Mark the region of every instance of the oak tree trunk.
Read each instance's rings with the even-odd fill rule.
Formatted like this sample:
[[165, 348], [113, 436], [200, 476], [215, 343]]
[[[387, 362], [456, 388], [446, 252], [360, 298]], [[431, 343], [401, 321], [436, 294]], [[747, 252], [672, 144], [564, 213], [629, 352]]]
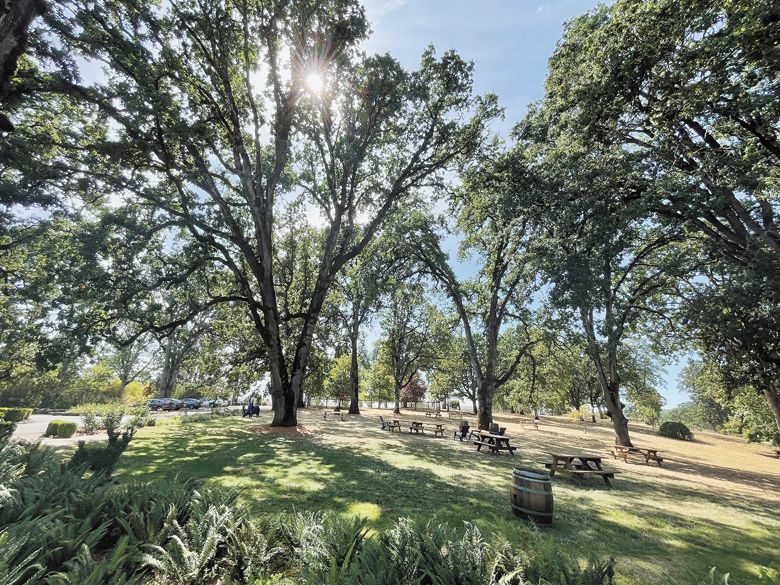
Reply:
[[485, 379], [480, 383], [477, 390], [478, 406], [477, 418], [478, 420], [478, 428], [483, 429], [488, 429], [492, 420], [492, 402], [496, 388], [496, 384], [494, 380]]
[[[16, 71], [18, 58], [24, 50], [27, 37], [27, 30], [34, 18], [44, 13], [46, 9], [46, 3], [42, 0], [6, 0], [0, 9], [0, 98], [5, 96], [9, 86], [11, 78]], [[7, 132], [13, 131], [14, 127], [6, 115], [0, 112], [0, 131]]]
[[623, 406], [620, 401], [619, 390], [619, 382], [611, 381], [605, 389], [604, 396], [608, 416], [611, 418], [616, 439], [616, 444], [629, 447], [633, 446], [629, 436], [628, 425], [628, 421], [623, 412]]
[[767, 400], [771, 412], [773, 416], [779, 433], [780, 433], [780, 397], [776, 389], [767, 385], [763, 388], [763, 392]]
[[160, 376], [159, 390], [161, 398], [170, 398], [173, 394], [176, 385], [178, 374], [178, 369], [180, 362], [176, 353], [176, 348], [175, 333], [170, 335], [166, 341], [162, 370]]
[[284, 427], [297, 426], [297, 398], [289, 382], [283, 387], [272, 391], [272, 408], [274, 415], [271, 426], [280, 426]]
[[395, 401], [393, 413], [396, 414], [400, 414], [400, 397], [402, 385], [396, 380], [394, 389], [395, 395]]
[[349, 414], [360, 414], [359, 407], [359, 388], [358, 355], [358, 340], [357, 329], [354, 325], [350, 336], [351, 350], [350, 377], [350, 399]]
[[271, 381], [271, 404], [274, 415], [270, 426], [297, 426], [297, 397], [291, 383], [287, 378], [287, 373], [284, 368], [283, 360], [280, 356], [275, 356], [275, 351], [272, 347], [269, 353], [269, 365]]

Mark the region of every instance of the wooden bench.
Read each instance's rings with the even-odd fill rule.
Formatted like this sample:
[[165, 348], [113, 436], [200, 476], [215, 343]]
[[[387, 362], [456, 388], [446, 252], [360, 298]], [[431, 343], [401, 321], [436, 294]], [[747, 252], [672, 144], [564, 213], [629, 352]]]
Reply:
[[324, 412], [323, 413], [323, 417], [326, 421], [327, 420], [329, 416], [334, 416], [343, 421], [343, 412], [337, 411], [326, 411]]
[[599, 476], [604, 480], [605, 484], [611, 487], [610, 480], [615, 478], [615, 475], [621, 473], [618, 471], [605, 470], [583, 469], [579, 467], [564, 469], [557, 467], [552, 470], [553, 464], [551, 463], [545, 463], [545, 465], [550, 471], [550, 476], [552, 477], [557, 473], [563, 474], [573, 478], [579, 479], [583, 477], [592, 476]]

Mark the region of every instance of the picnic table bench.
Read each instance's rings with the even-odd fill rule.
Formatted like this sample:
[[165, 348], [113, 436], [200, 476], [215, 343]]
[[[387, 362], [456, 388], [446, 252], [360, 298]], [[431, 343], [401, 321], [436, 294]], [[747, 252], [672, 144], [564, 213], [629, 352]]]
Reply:
[[387, 422], [381, 414], [379, 417], [381, 424], [381, 430], [387, 430], [393, 432], [396, 428], [400, 433], [401, 429], [401, 422], [397, 419], [393, 419]]
[[463, 418], [463, 413], [459, 411], [448, 411], [448, 417], [449, 419], [456, 418]]
[[557, 472], [567, 476], [578, 479], [590, 476], [598, 476], [602, 478], [607, 486], [611, 486], [609, 480], [614, 478], [618, 471], [604, 470], [601, 465], [602, 457], [589, 454], [560, 454], [550, 453], [553, 461], [544, 465], [550, 470], [550, 477], [554, 477]]
[[522, 428], [524, 428], [529, 425], [533, 425], [536, 431], [540, 430], [539, 429], [539, 421], [536, 419], [530, 419], [520, 418], [519, 422]]
[[410, 435], [413, 432], [417, 434], [424, 433], [425, 428], [431, 429], [433, 426], [434, 437], [439, 436], [443, 437], [444, 429], [444, 425], [440, 423], [428, 424], [426, 428], [423, 422], [413, 421], [409, 427]]
[[476, 447], [477, 451], [480, 451], [483, 446], [489, 448], [492, 454], [496, 454], [500, 451], [507, 450], [512, 456], [517, 448], [509, 444], [510, 437], [504, 435], [494, 434], [484, 430], [479, 430], [475, 432], [472, 432], [470, 436], [476, 434], [477, 439], [472, 442]]
[[439, 411], [430, 411], [430, 410], [425, 412], [426, 417], [441, 417], [441, 412]]
[[621, 458], [627, 464], [629, 455], [637, 455], [645, 458], [645, 464], [649, 465], [649, 461], [651, 460], [655, 461], [658, 465], [660, 467], [664, 459], [658, 455], [658, 450], [656, 449], [636, 447], [628, 447], [620, 445], [614, 445], [610, 451], [615, 459]]
[[330, 415], [330, 417], [337, 417], [338, 419], [343, 421], [343, 412], [339, 411], [324, 411], [323, 413], [323, 417], [326, 421]]

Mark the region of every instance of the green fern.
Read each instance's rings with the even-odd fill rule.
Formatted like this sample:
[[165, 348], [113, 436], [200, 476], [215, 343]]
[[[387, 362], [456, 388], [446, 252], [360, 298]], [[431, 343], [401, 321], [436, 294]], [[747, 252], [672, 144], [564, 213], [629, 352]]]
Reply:
[[37, 581], [45, 572], [45, 568], [35, 561], [39, 549], [34, 550], [25, 556], [22, 552], [26, 544], [26, 539], [12, 540], [8, 533], [4, 532], [0, 534], [0, 585], [23, 585]]

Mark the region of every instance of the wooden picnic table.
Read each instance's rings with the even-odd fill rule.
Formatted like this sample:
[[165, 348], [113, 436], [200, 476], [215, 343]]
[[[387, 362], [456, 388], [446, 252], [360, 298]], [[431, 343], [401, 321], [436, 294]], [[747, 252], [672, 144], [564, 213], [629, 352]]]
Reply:
[[556, 472], [572, 477], [581, 478], [587, 476], [600, 476], [609, 487], [611, 485], [609, 481], [610, 478], [614, 479], [615, 474], [620, 472], [605, 470], [601, 466], [602, 457], [596, 455], [584, 453], [570, 453], [566, 454], [554, 453], [550, 453], [553, 462], [544, 464], [550, 471], [550, 477], [554, 476]]
[[[425, 430], [426, 426], [423, 422], [419, 421], [412, 421], [409, 427], [410, 435], [413, 432], [417, 434], [425, 434]], [[444, 429], [443, 423], [434, 423], [432, 424], [428, 424], [427, 428], [433, 427], [434, 437], [439, 436], [443, 437]]]
[[463, 418], [463, 413], [460, 411], [448, 411], [448, 418], [451, 419], [455, 417], [456, 418]]
[[502, 450], [507, 450], [512, 456], [516, 447], [510, 445], [509, 441], [510, 437], [506, 435], [493, 434], [485, 430], [478, 430], [476, 433], [479, 439], [472, 442], [476, 445], [477, 451], [480, 451], [482, 446], [488, 447], [493, 455]]
[[628, 447], [620, 445], [614, 445], [610, 451], [615, 459], [621, 458], [627, 464], [629, 455], [637, 455], [645, 458], [645, 464], [649, 465], [649, 461], [651, 460], [655, 461], [660, 468], [664, 458], [658, 455], [659, 450], [657, 449], [640, 447]]
[[343, 412], [339, 411], [324, 411], [323, 413], [323, 417], [326, 421], [327, 420], [329, 416], [334, 416], [338, 418], [343, 421]]
[[388, 424], [388, 431], [393, 432], [396, 428], [400, 433], [401, 429], [401, 423], [400, 419], [392, 419]]
[[441, 412], [439, 411], [426, 411], [425, 413], [426, 417], [441, 417]]

